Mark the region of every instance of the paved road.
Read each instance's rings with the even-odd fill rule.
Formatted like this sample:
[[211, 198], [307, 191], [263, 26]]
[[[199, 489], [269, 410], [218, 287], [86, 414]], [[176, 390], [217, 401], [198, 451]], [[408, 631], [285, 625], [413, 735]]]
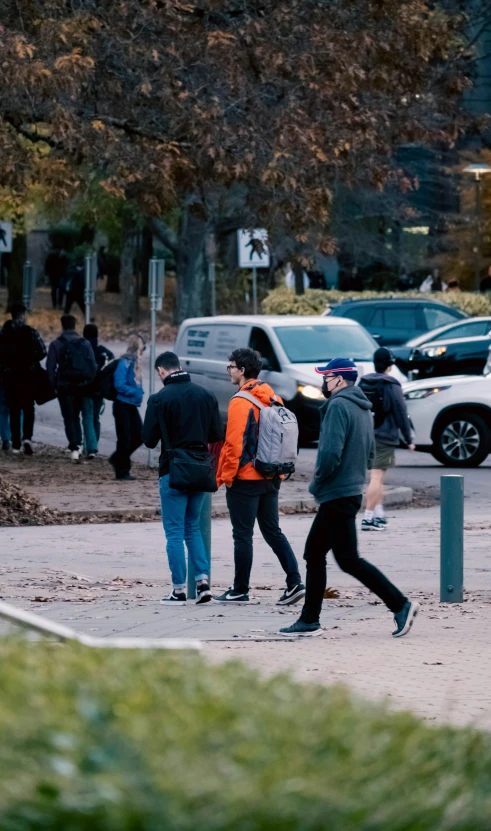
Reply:
[[[214, 604], [169, 609], [157, 603], [169, 586], [162, 528], [156, 523], [115, 525], [0, 528], [0, 574], [2, 599], [67, 624], [79, 631], [104, 637], [118, 634], [139, 637], [183, 637], [203, 639], [205, 656], [219, 662], [238, 657], [267, 674], [290, 669], [298, 679], [328, 684], [343, 683], [366, 698], [387, 698], [392, 707], [411, 709], [425, 718], [482, 725], [491, 730], [491, 661], [488, 637], [491, 625], [491, 560], [489, 537], [491, 531], [488, 509], [471, 507], [468, 512], [465, 540], [465, 567], [466, 603], [441, 605], [438, 600], [439, 572], [439, 508], [388, 511], [391, 522], [386, 532], [360, 535], [360, 553], [384, 570], [406, 593], [422, 602], [422, 612], [411, 635], [398, 641], [391, 638], [392, 619], [383, 606], [348, 576], [340, 572], [329, 556], [328, 583], [340, 591], [339, 599], [325, 600], [322, 616], [323, 636], [310, 641], [286, 642], [277, 635], [279, 628], [292, 622], [299, 613], [298, 607], [279, 609], [274, 605], [282, 590], [283, 575], [275, 558], [257, 533], [255, 540], [255, 556], [252, 577], [252, 594], [260, 604], [237, 609]], [[214, 520], [212, 578], [215, 590], [224, 590], [232, 582], [233, 558], [229, 521]], [[312, 518], [307, 516], [282, 517], [282, 525], [299, 559]]]

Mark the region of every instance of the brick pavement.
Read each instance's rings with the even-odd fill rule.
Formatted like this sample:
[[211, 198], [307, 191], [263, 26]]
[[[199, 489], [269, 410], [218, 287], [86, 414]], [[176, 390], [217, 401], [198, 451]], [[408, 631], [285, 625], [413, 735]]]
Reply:
[[[491, 619], [491, 553], [488, 541], [491, 527], [486, 510], [472, 512], [466, 506], [466, 603], [442, 606], [438, 603], [439, 524], [438, 509], [391, 510], [391, 526], [385, 533], [360, 535], [360, 551], [389, 575], [403, 590], [422, 601], [423, 610], [410, 637], [393, 641], [391, 616], [372, 596], [330, 562], [327, 583], [340, 591], [340, 599], [325, 601], [322, 620], [325, 630], [321, 638], [299, 642], [286, 641], [276, 636], [279, 627], [295, 619], [299, 608], [277, 610], [274, 604], [282, 587], [282, 576], [276, 560], [259, 536], [255, 540], [255, 559], [252, 583], [259, 604], [240, 609], [224, 608], [217, 604], [168, 610], [157, 602], [169, 585], [162, 531], [158, 523], [109, 525], [11, 528], [0, 529], [0, 598], [66, 623], [79, 631], [105, 636], [114, 635], [199, 637], [204, 643], [203, 652], [213, 662], [239, 657], [266, 674], [290, 669], [298, 679], [327, 683], [345, 683], [357, 693], [374, 700], [386, 696], [394, 708], [409, 708], [427, 719], [479, 724], [491, 729], [491, 661], [488, 644]], [[214, 520], [213, 585], [220, 590], [230, 585], [233, 572], [230, 526], [227, 520]], [[282, 517], [283, 526], [299, 558], [312, 517], [303, 515]]]

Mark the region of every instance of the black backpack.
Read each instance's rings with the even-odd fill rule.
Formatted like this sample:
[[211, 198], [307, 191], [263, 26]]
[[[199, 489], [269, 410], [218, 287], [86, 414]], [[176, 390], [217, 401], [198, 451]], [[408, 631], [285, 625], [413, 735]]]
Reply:
[[64, 346], [58, 361], [58, 380], [65, 384], [69, 384], [77, 386], [87, 385], [93, 379], [95, 374], [94, 357], [93, 351], [89, 342], [85, 338], [68, 339], [61, 336]]
[[385, 419], [387, 414], [386, 407], [384, 401], [384, 381], [379, 379], [369, 379], [362, 377], [359, 383], [359, 387], [366, 396], [372, 405], [372, 413], [374, 417], [374, 428], [376, 429], [381, 426]]
[[97, 376], [97, 394], [104, 398], [111, 401], [115, 401], [117, 396], [117, 391], [114, 382], [114, 376], [120, 359], [113, 359], [101, 369]]

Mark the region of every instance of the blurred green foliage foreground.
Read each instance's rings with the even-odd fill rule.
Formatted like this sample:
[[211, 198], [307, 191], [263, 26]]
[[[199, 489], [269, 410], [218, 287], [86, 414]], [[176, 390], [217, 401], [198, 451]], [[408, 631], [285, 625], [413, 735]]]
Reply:
[[1, 831], [207, 831], [412, 831], [490, 830], [491, 826], [491, 737], [473, 730], [428, 726], [408, 714], [389, 714], [385, 709], [349, 699], [346, 690], [294, 683], [286, 677], [263, 680], [239, 663], [212, 668], [196, 656], [164, 652], [90, 651], [77, 646], [21, 643], [4, 639], [0, 644], [0, 825]]

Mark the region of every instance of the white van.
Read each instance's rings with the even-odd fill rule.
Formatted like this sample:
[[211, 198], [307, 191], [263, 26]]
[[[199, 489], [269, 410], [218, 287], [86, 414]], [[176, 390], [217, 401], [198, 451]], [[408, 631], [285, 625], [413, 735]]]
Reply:
[[[226, 368], [232, 351], [241, 347], [251, 347], [260, 353], [264, 362], [260, 378], [267, 382], [297, 416], [302, 439], [307, 441], [319, 437], [319, 409], [324, 401], [321, 390], [322, 379], [315, 371], [315, 366], [324, 365], [334, 357], [348, 357], [356, 362], [360, 376], [374, 371], [372, 358], [378, 344], [359, 323], [348, 318], [311, 316], [252, 316], [223, 316], [189, 319], [181, 323], [175, 347], [183, 368], [190, 373], [193, 381], [209, 388], [217, 396], [222, 417], [226, 418], [229, 401], [235, 390], [230, 381]], [[394, 366], [393, 373], [402, 383], [407, 380]]]

